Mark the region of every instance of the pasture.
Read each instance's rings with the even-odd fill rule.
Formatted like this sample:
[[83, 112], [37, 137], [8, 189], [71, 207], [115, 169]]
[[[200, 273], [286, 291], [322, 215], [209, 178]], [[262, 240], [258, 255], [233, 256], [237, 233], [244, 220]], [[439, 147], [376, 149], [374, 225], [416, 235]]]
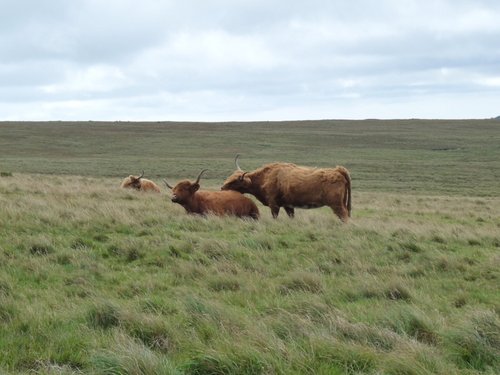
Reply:
[[[272, 123], [0, 123], [0, 374], [457, 374], [497, 374], [500, 370], [500, 188], [500, 121], [315, 121]], [[293, 221], [283, 213], [274, 221], [268, 209], [259, 204], [262, 218], [258, 221], [231, 218], [187, 216], [181, 206], [172, 203], [164, 186], [162, 195], [118, 189], [123, 177], [146, 170], [145, 176], [159, 183], [166, 177], [172, 185], [182, 178], [195, 179], [201, 169], [210, 168], [200, 186], [217, 190], [234, 168], [234, 154], [241, 153], [240, 167], [251, 170], [267, 162], [280, 160], [321, 167], [343, 165], [350, 170], [353, 184], [353, 219], [345, 226], [329, 209], [297, 210]]]

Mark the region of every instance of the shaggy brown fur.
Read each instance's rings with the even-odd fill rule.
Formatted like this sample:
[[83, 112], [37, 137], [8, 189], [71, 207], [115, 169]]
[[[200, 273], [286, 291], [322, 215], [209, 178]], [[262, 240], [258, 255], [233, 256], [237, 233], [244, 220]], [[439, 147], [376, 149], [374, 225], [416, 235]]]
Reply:
[[147, 192], [155, 192], [160, 193], [161, 191], [158, 185], [153, 182], [153, 181], [146, 179], [142, 177], [144, 173], [140, 176], [135, 176], [131, 175], [123, 180], [121, 184], [121, 188], [129, 188]]
[[291, 163], [271, 163], [251, 172], [245, 172], [240, 169], [236, 159], [236, 165], [238, 169], [226, 180], [221, 188], [223, 190], [233, 190], [243, 193], [249, 193], [253, 195], [263, 204], [270, 207], [274, 219], [278, 216], [280, 208], [283, 207], [290, 218], [294, 216], [294, 208], [315, 208], [328, 205], [343, 222], [347, 222], [351, 214], [351, 181], [349, 173], [346, 168], [339, 166], [335, 168], [313, 168], [298, 166]]
[[224, 215], [231, 215], [239, 217], [249, 217], [255, 219], [259, 219], [259, 210], [252, 200], [238, 192], [234, 191], [210, 191], [200, 190], [199, 179], [203, 171], [194, 183], [187, 180], [180, 181], [172, 188], [165, 180], [164, 182], [172, 191], [172, 202], [177, 203], [184, 207], [187, 212], [191, 214], [197, 214], [204, 215], [210, 213], [221, 216]]

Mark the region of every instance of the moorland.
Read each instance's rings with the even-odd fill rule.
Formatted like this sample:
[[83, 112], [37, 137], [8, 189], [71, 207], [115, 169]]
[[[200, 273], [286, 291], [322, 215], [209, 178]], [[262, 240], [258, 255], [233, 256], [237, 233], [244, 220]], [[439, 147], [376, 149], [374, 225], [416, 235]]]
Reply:
[[[331, 121], [230, 123], [40, 122], [0, 122], [0, 373], [11, 374], [493, 374], [500, 372], [500, 213], [500, 122], [496, 120], [397, 120]], [[240, 167], [250, 170], [275, 160], [320, 167], [343, 165], [351, 171], [353, 190], [353, 213], [349, 224], [342, 224], [329, 209], [297, 210], [293, 220], [282, 213], [275, 221], [267, 208], [259, 204], [262, 218], [258, 221], [212, 216], [188, 216], [180, 206], [171, 203], [166, 187], [160, 195], [119, 189], [121, 178], [145, 170], [145, 176], [160, 183], [164, 177], [172, 183], [185, 178], [194, 179], [201, 169], [209, 168], [201, 188], [217, 189], [234, 168], [234, 154], [241, 153]]]

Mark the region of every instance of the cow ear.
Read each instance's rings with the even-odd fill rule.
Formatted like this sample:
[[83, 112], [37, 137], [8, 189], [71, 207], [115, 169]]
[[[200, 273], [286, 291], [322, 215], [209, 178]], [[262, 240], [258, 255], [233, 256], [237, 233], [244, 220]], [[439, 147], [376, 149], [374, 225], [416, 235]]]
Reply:
[[197, 191], [200, 187], [200, 186], [197, 182], [196, 184], [192, 184], [190, 189], [193, 193]]

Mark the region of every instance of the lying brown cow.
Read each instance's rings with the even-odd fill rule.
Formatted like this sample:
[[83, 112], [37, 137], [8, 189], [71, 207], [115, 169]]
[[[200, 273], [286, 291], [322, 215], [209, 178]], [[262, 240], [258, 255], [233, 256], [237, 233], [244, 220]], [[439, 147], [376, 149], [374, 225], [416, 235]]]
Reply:
[[131, 175], [123, 180], [121, 184], [121, 188], [130, 188], [135, 189], [140, 191], [155, 192], [160, 193], [160, 189], [158, 185], [156, 185], [153, 181], [143, 178], [144, 174], [143, 170], [141, 176], [135, 176]]
[[251, 172], [245, 172], [239, 167], [237, 154], [235, 161], [237, 170], [225, 181], [221, 189], [225, 191], [234, 190], [243, 193], [249, 193], [253, 195], [263, 204], [270, 207], [274, 219], [279, 215], [280, 206], [284, 208], [289, 217], [294, 217], [294, 208], [315, 208], [328, 205], [343, 222], [347, 222], [351, 214], [351, 181], [349, 173], [346, 168], [339, 166], [335, 168], [313, 168], [303, 167], [290, 163], [271, 163]]
[[177, 203], [184, 207], [188, 213], [204, 215], [210, 213], [217, 215], [233, 215], [239, 217], [249, 217], [255, 219], [259, 219], [259, 210], [252, 200], [238, 192], [234, 191], [211, 191], [199, 190], [200, 187], [199, 182], [202, 175], [206, 170], [206, 168], [200, 172], [194, 184], [188, 180], [179, 181], [173, 188], [165, 179], [164, 182], [167, 187], [171, 189], [173, 193], [171, 201]]

